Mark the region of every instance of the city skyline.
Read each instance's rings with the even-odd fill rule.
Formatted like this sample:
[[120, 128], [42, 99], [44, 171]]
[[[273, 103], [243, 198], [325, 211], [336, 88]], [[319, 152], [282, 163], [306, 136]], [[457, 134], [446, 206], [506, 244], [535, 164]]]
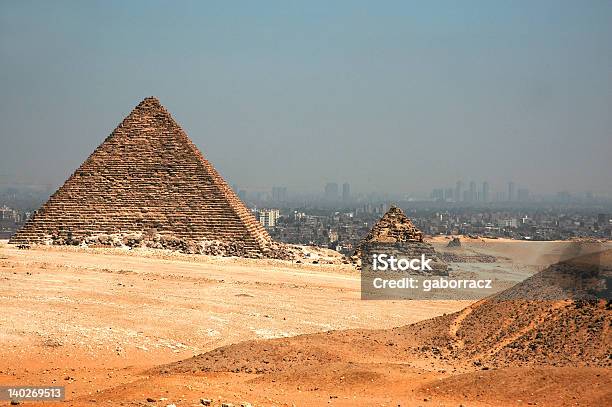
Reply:
[[[549, 192], [532, 189], [526, 184], [510, 181], [500, 184], [492, 184], [487, 181], [478, 182], [474, 181], [467, 182], [460, 180], [454, 184], [448, 183], [438, 186], [426, 186], [421, 192], [409, 189], [388, 191], [380, 190], [354, 190], [352, 183], [346, 181], [342, 182], [328, 182], [316, 188], [300, 189], [291, 185], [276, 185], [256, 186], [240, 185], [235, 183], [231, 184], [232, 189], [243, 199], [246, 193], [269, 195], [268, 200], [282, 202], [286, 201], [294, 195], [326, 198], [325, 188], [331, 184], [335, 184], [338, 188], [334, 200], [345, 201], [349, 198], [361, 197], [371, 195], [380, 195], [401, 196], [405, 198], [416, 198], [424, 200], [447, 200], [457, 202], [491, 202], [514, 201], [526, 201], [525, 194], [532, 198], [539, 198], [555, 196], [565, 194], [575, 197], [589, 196], [608, 199], [612, 198], [612, 193], [588, 190], [572, 190], [565, 188]], [[17, 191], [33, 191], [38, 194], [53, 193], [61, 184], [56, 185], [48, 184], [6, 183], [0, 182], [0, 191], [12, 190]], [[514, 198], [509, 198], [509, 183], [514, 185]], [[487, 198], [483, 199], [483, 187], [486, 183], [487, 187]], [[471, 192], [470, 187], [473, 182], [475, 196], [470, 198]], [[460, 199], [456, 199], [458, 187], [461, 191]], [[344, 188], [348, 189], [345, 197]], [[522, 195], [523, 199], [519, 199]]]
[[412, 200], [421, 201], [432, 201], [454, 203], [473, 203], [477, 204], [488, 203], [522, 203], [552, 201], [565, 202], [583, 200], [587, 202], [599, 199], [610, 200], [612, 196], [595, 194], [591, 191], [584, 191], [572, 192], [563, 190], [548, 194], [544, 194], [539, 191], [533, 191], [522, 184], [511, 181], [507, 182], [505, 186], [493, 187], [486, 180], [481, 183], [470, 182], [467, 188], [462, 187], [463, 181], [458, 181], [454, 187], [433, 188], [429, 194], [422, 194], [391, 192], [365, 192], [361, 191], [353, 192], [349, 182], [326, 182], [319, 191], [300, 191], [287, 186], [275, 186], [251, 189], [233, 184], [232, 187], [242, 200], [276, 203], [295, 203], [296, 199], [308, 200], [339, 204], [372, 201]]

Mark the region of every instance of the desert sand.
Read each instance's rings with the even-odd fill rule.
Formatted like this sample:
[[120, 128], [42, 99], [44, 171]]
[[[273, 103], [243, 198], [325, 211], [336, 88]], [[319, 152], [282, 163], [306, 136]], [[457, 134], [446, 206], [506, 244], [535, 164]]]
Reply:
[[[493, 357], [473, 344], [496, 347], [472, 332], [486, 330], [480, 312], [491, 306], [465, 301], [360, 301], [359, 274], [350, 265], [298, 264], [284, 261], [240, 259], [177, 254], [161, 251], [36, 246], [24, 251], [0, 242], [0, 296], [3, 304], [0, 319], [0, 385], [66, 385], [67, 401], [62, 405], [199, 405], [201, 399], [212, 399], [213, 405], [250, 403], [255, 406], [385, 406], [610, 405], [611, 366], [602, 363], [601, 348], [581, 350], [595, 362], [577, 363], [578, 353], [555, 364], [517, 363], [503, 346]], [[567, 252], [567, 242], [517, 242], [477, 240], [464, 242], [458, 253], [497, 256], [496, 272], [511, 274], [513, 279], [533, 274]], [[609, 342], [610, 310], [600, 303], [581, 318], [580, 329], [595, 330], [605, 347]], [[544, 317], [557, 310], [568, 315], [578, 313], [567, 303], [557, 302], [536, 307], [533, 314]], [[470, 272], [485, 265], [464, 263], [452, 267]], [[531, 338], [532, 325], [519, 326], [523, 338]], [[441, 251], [447, 242], [438, 239], [434, 244]], [[480, 352], [483, 357], [476, 358], [469, 352]]]

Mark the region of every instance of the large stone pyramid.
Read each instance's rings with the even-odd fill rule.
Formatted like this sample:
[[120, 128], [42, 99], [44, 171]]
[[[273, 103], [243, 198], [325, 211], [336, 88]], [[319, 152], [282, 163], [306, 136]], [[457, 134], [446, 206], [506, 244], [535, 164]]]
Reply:
[[12, 238], [11, 243], [20, 244], [50, 242], [67, 242], [71, 244], [96, 235], [147, 233], [189, 241], [215, 241], [238, 245], [247, 252], [262, 252], [271, 242], [269, 235], [214, 168], [204, 157], [168, 112], [156, 98], [150, 97], [143, 100], [110, 135]]

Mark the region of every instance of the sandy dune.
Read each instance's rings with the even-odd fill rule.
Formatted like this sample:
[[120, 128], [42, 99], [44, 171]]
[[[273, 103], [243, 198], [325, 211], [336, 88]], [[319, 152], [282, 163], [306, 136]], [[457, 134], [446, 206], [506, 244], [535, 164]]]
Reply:
[[[224, 372], [259, 374], [255, 382], [282, 383], [291, 387], [308, 383], [313, 386], [342, 394], [355, 387], [360, 388], [370, 397], [377, 393], [372, 387], [384, 387], [386, 396], [394, 396], [411, 406], [421, 401], [485, 403], [496, 405], [519, 404], [524, 400], [533, 405], [609, 405], [612, 401], [612, 362], [610, 358], [612, 314], [609, 300], [586, 301], [569, 299], [524, 300], [522, 294], [549, 293], [548, 287], [542, 287], [538, 276], [551, 274], [578, 277], [583, 290], [572, 291], [572, 296], [591, 292], [599, 284], [583, 285], [594, 280], [591, 273], [598, 270], [609, 276], [612, 269], [612, 252], [590, 254], [555, 264], [511, 289], [472, 304], [461, 311], [393, 329], [336, 331], [263, 341], [251, 341], [227, 346], [187, 360], [153, 369], [152, 373], [164, 375]], [[339, 381], [347, 385], [340, 388], [333, 387]], [[580, 389], [573, 388], [578, 383], [582, 384]], [[376, 384], [368, 387], [368, 380]], [[419, 400], [422, 394], [430, 396]]]
[[[181, 255], [157, 251], [44, 247], [22, 250], [0, 244], [0, 296], [3, 305], [0, 320], [0, 384], [66, 385], [68, 405], [198, 405], [200, 398], [214, 399], [214, 406], [229, 401], [238, 407], [243, 400], [257, 406], [348, 405], [411, 406], [426, 405], [465, 406], [526, 405], [531, 402], [546, 405], [589, 405], [585, 400], [600, 403], [610, 401], [610, 368], [602, 366], [549, 368], [544, 372], [529, 368], [482, 370], [472, 360], [455, 358], [451, 351], [442, 355], [422, 341], [448, 337], [455, 341], [480, 340], [467, 334], [465, 328], [476, 321], [469, 311], [456, 313], [472, 303], [464, 301], [360, 301], [359, 296], [359, 275], [350, 266], [293, 264], [280, 261], [221, 258]], [[532, 243], [467, 242], [460, 251], [502, 256], [497, 267], [500, 273], [534, 273], [543, 267], [542, 255], [552, 258], [567, 250], [564, 243]], [[549, 381], [551, 388], [579, 383], [592, 389], [552, 394], [538, 390], [536, 380]], [[411, 328], [395, 328], [438, 316], [446, 324], [434, 323], [444, 334], [437, 335], [428, 320]], [[513, 393], [506, 385], [519, 383], [522, 390]], [[456, 264], [456, 268], [484, 267], [477, 264]]]
[[401, 302], [368, 302], [359, 300], [359, 275], [349, 266], [300, 265], [284, 262], [163, 254], [153, 251], [141, 252], [105, 249], [86, 249], [59, 247], [38, 247], [24, 251], [5, 245], [0, 248], [0, 296], [3, 305], [0, 317], [0, 384], [34, 383], [67, 385], [68, 396], [74, 397], [137, 380], [144, 369], [160, 364], [183, 359], [225, 345], [251, 339], [265, 339], [338, 329], [390, 327], [414, 322], [462, 308], [467, 303], [431, 301], [408, 304]]

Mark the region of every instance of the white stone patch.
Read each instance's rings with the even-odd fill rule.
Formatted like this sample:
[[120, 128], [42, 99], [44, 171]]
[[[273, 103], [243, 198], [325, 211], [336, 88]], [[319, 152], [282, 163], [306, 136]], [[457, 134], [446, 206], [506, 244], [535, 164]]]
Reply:
[[250, 327], [251, 331], [255, 333], [258, 337], [265, 339], [269, 339], [287, 337], [292, 336], [290, 333], [282, 331], [270, 329], [262, 328], [257, 329]]

